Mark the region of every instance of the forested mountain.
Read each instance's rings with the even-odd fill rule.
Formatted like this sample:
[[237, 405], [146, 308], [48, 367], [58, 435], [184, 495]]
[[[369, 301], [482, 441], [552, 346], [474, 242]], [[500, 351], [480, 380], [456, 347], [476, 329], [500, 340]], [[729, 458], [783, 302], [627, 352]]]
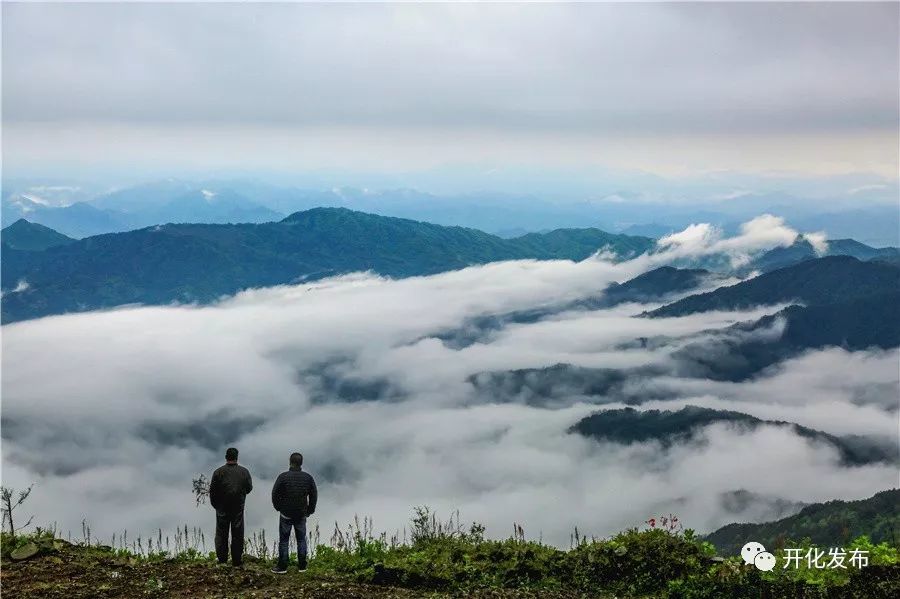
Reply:
[[866, 535], [875, 543], [886, 541], [894, 545], [900, 544], [900, 488], [880, 492], [867, 499], [855, 501], [843, 501], [837, 500], [808, 505], [797, 514], [772, 522], [755, 524], [749, 523], [735, 523], [727, 525], [708, 535], [706, 539], [714, 544], [721, 555], [736, 555], [749, 539], [762, 543], [769, 550], [783, 546], [787, 540], [797, 543], [807, 538], [820, 547], [843, 547], [849, 549], [846, 545], [849, 541], [861, 535]]
[[900, 346], [900, 289], [891, 293], [881, 293], [845, 302], [824, 305], [790, 306], [775, 315], [764, 317], [755, 326], [767, 326], [780, 317], [784, 319], [785, 327], [781, 337], [781, 343], [792, 348], [805, 349], [838, 346], [853, 350], [875, 347], [885, 349]]
[[[717, 380], [742, 381], [759, 373], [766, 368], [811, 349], [820, 349], [831, 346], [853, 351], [875, 348], [888, 349], [900, 346], [900, 292], [877, 294], [849, 301], [823, 305], [792, 306], [753, 322], [741, 323], [712, 335], [717, 350], [711, 354], [708, 347], [709, 339], [688, 344], [672, 354], [678, 361], [680, 373], [687, 376], [711, 378]], [[741, 333], [766, 329], [781, 325], [780, 335], [745, 335]]]
[[71, 243], [75, 240], [45, 226], [29, 222], [23, 218], [0, 230], [0, 241], [7, 246], [15, 250], [38, 251]]
[[581, 420], [572, 427], [571, 431], [597, 440], [623, 444], [657, 442], [666, 448], [678, 443], [696, 442], [701, 436], [704, 428], [717, 423], [725, 423], [746, 429], [754, 429], [764, 426], [785, 427], [803, 438], [832, 446], [838, 453], [845, 464], [856, 465], [880, 461], [897, 461], [897, 447], [882, 447], [875, 443], [856, 437], [839, 437], [789, 422], [764, 420], [744, 413], [688, 406], [676, 411], [658, 410], [636, 410], [632, 408], [614, 409], [597, 412]]
[[863, 262], [848, 256], [833, 256], [803, 262], [755, 277], [732, 286], [720, 288], [710, 292], [690, 296], [650, 312], [648, 316], [657, 317], [681, 316], [712, 310], [728, 310], [743, 309], [786, 302], [800, 302], [811, 305], [820, 305], [843, 302], [878, 294], [892, 293], [900, 288], [900, 269], [883, 262]]
[[610, 234], [596, 229], [564, 230], [542, 235], [534, 234], [507, 240], [472, 229], [449, 227], [334, 208], [319, 208], [293, 214], [280, 222], [230, 225], [197, 224], [161, 225], [123, 233], [100, 235], [44, 251], [26, 253], [3, 250], [2, 271], [4, 289], [13, 289], [22, 279], [29, 284], [27, 291], [5, 296], [3, 306], [4, 323], [51, 314], [94, 309], [130, 303], [208, 302], [239, 290], [315, 279], [347, 272], [368, 270], [391, 277], [431, 274], [499, 260], [567, 258], [580, 261], [603, 247], [624, 258], [646, 251], [655, 243], [651, 239]]

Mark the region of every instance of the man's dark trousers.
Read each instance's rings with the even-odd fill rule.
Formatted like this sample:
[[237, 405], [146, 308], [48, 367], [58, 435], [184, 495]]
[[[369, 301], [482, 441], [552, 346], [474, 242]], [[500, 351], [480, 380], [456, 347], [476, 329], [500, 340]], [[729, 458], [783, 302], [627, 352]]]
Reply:
[[244, 546], [244, 513], [243, 508], [235, 510], [216, 510], [216, 524], [215, 547], [218, 563], [228, 563], [228, 550], [229, 528], [231, 535], [231, 551], [232, 563], [236, 566], [241, 565]]
[[305, 568], [307, 557], [306, 517], [288, 518], [280, 514], [279, 525], [279, 550], [278, 567], [282, 570], [286, 569], [289, 561], [289, 542], [292, 529], [295, 534], [298, 550], [298, 563], [301, 568]]

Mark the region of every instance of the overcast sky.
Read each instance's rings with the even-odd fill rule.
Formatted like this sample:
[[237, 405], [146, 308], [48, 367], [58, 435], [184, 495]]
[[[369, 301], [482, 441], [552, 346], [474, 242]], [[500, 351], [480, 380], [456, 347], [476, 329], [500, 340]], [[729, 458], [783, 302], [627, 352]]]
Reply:
[[409, 170], [463, 163], [489, 167], [528, 164], [549, 167], [592, 165], [679, 174], [725, 169], [746, 171], [871, 172], [896, 177], [898, 144], [898, 4], [493, 4], [489, 5], [335, 4], [127, 4], [3, 4], [3, 93], [4, 161], [10, 169], [44, 164], [240, 166], [281, 169]]

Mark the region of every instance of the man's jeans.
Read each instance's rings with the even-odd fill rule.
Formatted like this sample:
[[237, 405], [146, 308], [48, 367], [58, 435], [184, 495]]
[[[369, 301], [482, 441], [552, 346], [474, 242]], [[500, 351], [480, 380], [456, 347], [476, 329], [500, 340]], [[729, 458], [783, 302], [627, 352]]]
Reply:
[[226, 511], [216, 510], [216, 525], [215, 546], [218, 563], [226, 563], [228, 559], [228, 546], [229, 528], [231, 533], [231, 554], [233, 565], [241, 565], [244, 546], [244, 516], [243, 509]]
[[307, 558], [306, 518], [288, 518], [280, 514], [279, 525], [279, 550], [278, 567], [281, 569], [286, 569], [289, 561], [289, 542], [292, 529], [295, 534], [297, 545], [298, 561], [302, 567]]

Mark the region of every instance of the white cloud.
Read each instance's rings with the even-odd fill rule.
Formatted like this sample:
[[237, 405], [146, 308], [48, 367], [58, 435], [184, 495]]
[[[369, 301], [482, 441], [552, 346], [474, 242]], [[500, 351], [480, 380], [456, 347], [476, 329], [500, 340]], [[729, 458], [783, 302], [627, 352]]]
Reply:
[[[721, 229], [706, 223], [693, 224], [682, 231], [664, 237], [658, 240], [658, 247], [662, 249], [662, 260], [723, 254], [729, 256], [732, 266], [741, 266], [749, 262], [754, 254], [773, 248], [791, 246], [801, 233], [786, 224], [784, 219], [770, 214], [764, 214], [742, 224], [738, 235], [725, 238]], [[826, 244], [825, 233], [804, 234], [819, 252]]]
[[22, 279], [17, 283], [16, 287], [11, 290], [5, 291], [0, 291], [0, 298], [6, 295], [23, 292], [30, 288], [29, 284], [26, 280]]

